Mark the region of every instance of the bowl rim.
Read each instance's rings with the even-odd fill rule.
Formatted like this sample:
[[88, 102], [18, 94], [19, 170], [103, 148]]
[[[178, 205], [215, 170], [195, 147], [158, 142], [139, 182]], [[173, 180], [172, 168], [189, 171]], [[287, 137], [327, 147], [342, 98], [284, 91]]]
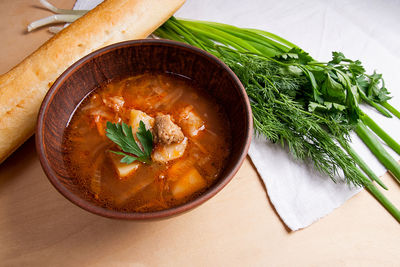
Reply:
[[[96, 50], [81, 58], [69, 67], [57, 78], [48, 91], [41, 105], [38, 115], [35, 133], [36, 150], [42, 167], [48, 179], [55, 188], [67, 199], [79, 207], [92, 213], [105, 217], [119, 219], [135, 220], [154, 219], [170, 217], [190, 210], [200, 205], [215, 195], [230, 182], [238, 171], [243, 162], [246, 157], [252, 138], [253, 126], [252, 113], [249, 99], [243, 86], [238, 78], [228, 66], [215, 56], [205, 51], [193, 46], [184, 43], [162, 39], [138, 39], [115, 43], [105, 47]], [[126, 212], [107, 209], [96, 205], [76, 195], [64, 186], [51, 166], [44, 147], [44, 124], [49, 106], [51, 105], [53, 98], [62, 84], [74, 73], [92, 59], [114, 50], [141, 45], [163, 45], [176, 47], [179, 49], [185, 49], [198, 54], [203, 57], [206, 57], [212, 60], [226, 71], [231, 78], [238, 86], [240, 90], [240, 94], [245, 103], [246, 124], [245, 139], [244, 145], [240, 152], [240, 155], [232, 168], [206, 191], [194, 199], [181, 205], [169, 209], [151, 212], [142, 213], [134, 212]]]

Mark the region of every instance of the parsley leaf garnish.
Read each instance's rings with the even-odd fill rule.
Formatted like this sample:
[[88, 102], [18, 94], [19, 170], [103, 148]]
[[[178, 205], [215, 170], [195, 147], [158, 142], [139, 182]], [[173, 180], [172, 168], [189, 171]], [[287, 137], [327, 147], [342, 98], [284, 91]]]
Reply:
[[124, 152], [118, 151], [109, 151], [115, 154], [124, 156], [119, 162], [129, 164], [137, 160], [148, 164], [151, 160], [151, 152], [153, 148], [153, 137], [151, 132], [147, 130], [143, 121], [140, 121], [138, 131], [136, 134], [136, 136], [140, 143], [142, 148], [138, 144], [135, 139], [132, 132], [132, 127], [122, 122], [122, 124], [117, 123], [115, 124], [108, 121], [107, 123], [106, 136], [112, 141], [118, 145]]

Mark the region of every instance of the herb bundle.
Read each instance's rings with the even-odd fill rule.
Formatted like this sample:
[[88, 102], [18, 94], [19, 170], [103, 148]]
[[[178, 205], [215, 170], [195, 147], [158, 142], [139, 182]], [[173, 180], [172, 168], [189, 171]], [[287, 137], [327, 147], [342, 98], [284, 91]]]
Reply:
[[362, 112], [359, 104], [363, 102], [373, 107], [385, 116], [390, 117], [394, 115], [400, 118], [398, 111], [387, 102], [390, 98], [381, 74], [368, 75], [360, 62], [348, 59], [341, 52], [334, 52], [331, 61], [324, 63], [316, 61], [307, 53], [295, 45], [274, 34], [256, 29], [244, 29], [221, 23], [185, 20], [172, 17], [154, 33], [159, 37], [184, 42], [198, 47], [218, 57], [231, 68], [242, 82], [250, 99], [256, 133], [274, 142], [288, 147], [291, 154], [299, 160], [311, 160], [317, 170], [329, 176], [334, 181], [342, 173], [347, 183], [364, 187], [400, 222], [400, 212], [375, 186], [371, 180], [375, 181], [383, 188], [388, 189], [379, 178], [350, 146], [349, 132], [355, 131], [362, 140], [391, 173], [400, 182], [400, 166], [386, 151], [375, 135], [400, 154], [399, 144], [378, 126], [372, 119]]

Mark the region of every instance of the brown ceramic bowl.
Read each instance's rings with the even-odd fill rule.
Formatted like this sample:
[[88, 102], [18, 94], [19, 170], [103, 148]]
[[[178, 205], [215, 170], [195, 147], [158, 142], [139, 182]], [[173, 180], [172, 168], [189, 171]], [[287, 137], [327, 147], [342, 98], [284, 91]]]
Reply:
[[[163, 40], [147, 40], [130, 41], [114, 44], [96, 51], [81, 59], [66, 70], [56, 81], [50, 89], [43, 102], [39, 113], [36, 132], [36, 145], [41, 164], [48, 178], [58, 191], [73, 203], [90, 212], [107, 217], [122, 219], [152, 219], [172, 216], [196, 207], [212, 197], [224, 187], [233, 177], [238, 170], [246, 156], [252, 135], [252, 116], [248, 98], [244, 89], [239, 80], [231, 70], [217, 58], [201, 50], [182, 43]], [[74, 177], [70, 177], [63, 160], [62, 147], [61, 147], [64, 130], [72, 114], [83, 98], [100, 85], [115, 77], [124, 77], [139, 74], [146, 71], [163, 72], [170, 72], [188, 77], [197, 82], [201, 88], [206, 88], [209, 92], [225, 109], [229, 117], [232, 131], [233, 142], [232, 152], [224, 170], [217, 182], [205, 192], [193, 200], [180, 206], [161, 211], [142, 213], [116, 211], [104, 208], [94, 202], [91, 196], [80, 188], [74, 181]]]

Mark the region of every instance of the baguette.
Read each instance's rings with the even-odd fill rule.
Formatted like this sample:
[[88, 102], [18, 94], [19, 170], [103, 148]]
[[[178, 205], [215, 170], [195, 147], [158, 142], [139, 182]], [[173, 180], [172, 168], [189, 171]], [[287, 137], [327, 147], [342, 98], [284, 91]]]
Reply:
[[8, 72], [0, 76], [0, 164], [33, 134], [40, 105], [53, 82], [71, 65], [79, 59], [95, 50], [113, 43], [128, 40], [145, 38], [166, 21], [186, 0], [107, 0], [57, 34]]

